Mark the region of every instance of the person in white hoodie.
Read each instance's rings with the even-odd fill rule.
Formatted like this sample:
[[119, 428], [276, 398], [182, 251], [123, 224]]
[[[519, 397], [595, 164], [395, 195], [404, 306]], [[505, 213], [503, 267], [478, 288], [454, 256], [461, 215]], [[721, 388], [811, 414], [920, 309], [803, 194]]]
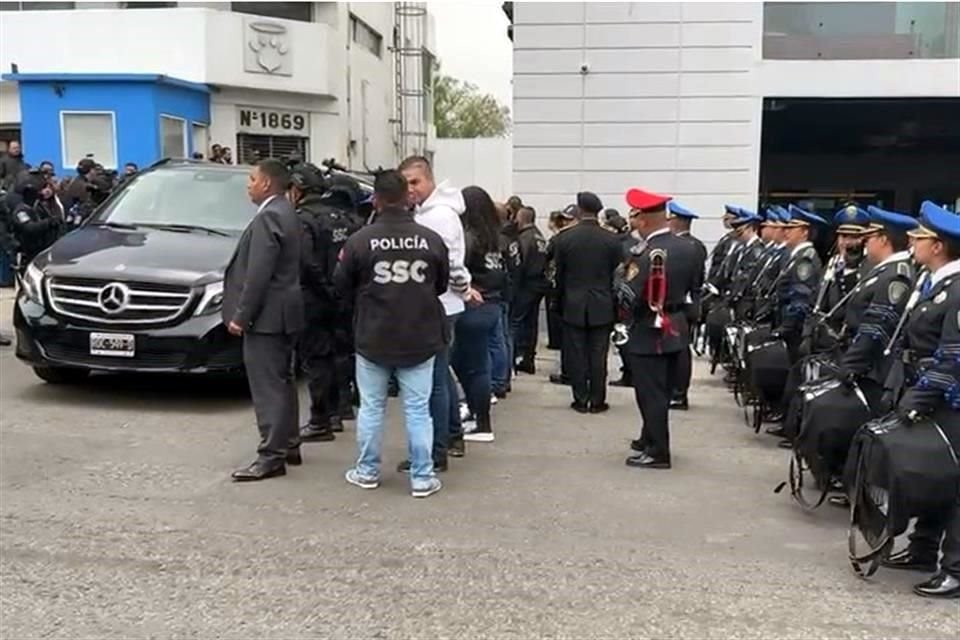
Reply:
[[[455, 323], [467, 304], [482, 302], [482, 296], [471, 287], [471, 276], [464, 264], [466, 251], [464, 232], [460, 216], [466, 208], [460, 190], [436, 183], [429, 160], [420, 156], [412, 156], [401, 162], [399, 169], [407, 180], [411, 203], [415, 208], [415, 222], [431, 229], [442, 237], [449, 253], [450, 271], [448, 291], [440, 296], [450, 327], [449, 336], [453, 339]], [[450, 372], [450, 344], [447, 349], [436, 355], [431, 403], [431, 415], [434, 425], [434, 467], [437, 472], [446, 470], [449, 456], [462, 457], [465, 452], [459, 414], [459, 400], [456, 385]], [[403, 471], [408, 468], [408, 461], [399, 465]]]

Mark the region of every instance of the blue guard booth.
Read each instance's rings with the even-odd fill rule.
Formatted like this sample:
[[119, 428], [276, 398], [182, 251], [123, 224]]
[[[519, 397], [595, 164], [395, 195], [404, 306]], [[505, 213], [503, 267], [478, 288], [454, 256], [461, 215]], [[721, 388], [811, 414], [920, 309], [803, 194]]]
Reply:
[[2, 75], [3, 80], [18, 82], [21, 117], [21, 133], [25, 159], [34, 166], [47, 159], [54, 163], [58, 175], [74, 175], [77, 162], [89, 154], [106, 168], [122, 171], [124, 164], [132, 161], [142, 168], [164, 157], [189, 157], [196, 151], [206, 154], [207, 133], [210, 121], [209, 87], [157, 74], [96, 74], [14, 73]]

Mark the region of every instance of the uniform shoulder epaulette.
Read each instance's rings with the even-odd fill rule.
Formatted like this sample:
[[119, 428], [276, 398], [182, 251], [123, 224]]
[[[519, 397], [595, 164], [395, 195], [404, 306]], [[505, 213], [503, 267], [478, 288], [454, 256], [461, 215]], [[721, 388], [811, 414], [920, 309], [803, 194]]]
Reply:
[[914, 277], [913, 269], [912, 265], [909, 260], [902, 260], [897, 263], [896, 270], [898, 275], [911, 279]]

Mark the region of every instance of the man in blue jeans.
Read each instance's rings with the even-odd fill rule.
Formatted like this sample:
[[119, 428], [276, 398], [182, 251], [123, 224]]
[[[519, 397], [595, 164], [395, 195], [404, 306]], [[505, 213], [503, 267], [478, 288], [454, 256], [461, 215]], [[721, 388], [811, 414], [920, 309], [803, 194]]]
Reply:
[[423, 498], [439, 491], [442, 485], [435, 475], [433, 457], [434, 424], [429, 411], [436, 356], [445, 351], [448, 340], [447, 318], [438, 296], [447, 290], [449, 275], [449, 256], [443, 240], [438, 234], [415, 222], [407, 206], [407, 181], [397, 170], [378, 174], [374, 186], [375, 222], [355, 233], [344, 245], [334, 280], [344, 299], [354, 301], [354, 330], [356, 345], [356, 379], [361, 401], [357, 421], [358, 461], [345, 475], [346, 482], [365, 489], [377, 489], [381, 480], [381, 448], [390, 375], [395, 375], [400, 388], [408, 441], [412, 497]]
[[[449, 288], [441, 293], [440, 300], [445, 311], [451, 334], [457, 317], [464, 312], [465, 302], [478, 303], [483, 300], [471, 286], [471, 276], [464, 264], [466, 250], [464, 232], [460, 216], [466, 210], [461, 190], [436, 183], [429, 160], [420, 156], [411, 156], [400, 164], [399, 169], [408, 182], [409, 203], [415, 207], [415, 221], [440, 235], [448, 251], [449, 261]], [[431, 400], [431, 414], [434, 421], [434, 443], [433, 452], [435, 468], [440, 471], [447, 470], [448, 456], [463, 457], [464, 451], [459, 415], [457, 387], [450, 372], [449, 360], [450, 344], [446, 349], [438, 353], [435, 361], [434, 384]], [[408, 461], [400, 465], [399, 470], [407, 471]]]

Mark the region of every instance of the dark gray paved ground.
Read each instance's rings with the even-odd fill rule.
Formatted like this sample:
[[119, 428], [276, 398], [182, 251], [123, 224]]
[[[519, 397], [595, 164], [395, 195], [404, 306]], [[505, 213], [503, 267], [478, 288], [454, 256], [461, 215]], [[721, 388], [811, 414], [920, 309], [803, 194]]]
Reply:
[[[744, 428], [731, 400], [716, 382], [700, 380], [692, 398], [694, 409], [674, 422], [675, 466], [671, 472], [633, 471], [622, 464], [638, 421], [628, 391], [612, 390], [613, 411], [601, 417], [581, 417], [568, 410], [565, 390], [545, 383], [543, 375], [521, 378], [511, 399], [495, 410], [496, 444], [476, 446], [444, 476], [445, 490], [424, 502], [409, 498], [403, 478], [388, 470], [382, 489], [367, 493], [345, 484], [341, 476], [353, 457], [352, 427], [336, 443], [307, 445], [306, 465], [267, 483], [237, 486], [227, 479], [233, 467], [250, 459], [255, 435], [249, 403], [234, 388], [206, 387], [199, 381], [103, 378], [80, 388], [44, 386], [4, 348], [0, 356], [0, 629], [3, 638], [533, 638], [960, 638], [960, 607], [955, 603], [930, 602], [909, 595], [909, 585], [922, 576], [882, 572], [870, 584], [857, 580], [846, 567], [844, 513], [829, 509], [809, 517], [771, 489], [784, 475], [786, 454]], [[404, 452], [395, 410], [391, 418], [387, 463], [392, 467]]]

